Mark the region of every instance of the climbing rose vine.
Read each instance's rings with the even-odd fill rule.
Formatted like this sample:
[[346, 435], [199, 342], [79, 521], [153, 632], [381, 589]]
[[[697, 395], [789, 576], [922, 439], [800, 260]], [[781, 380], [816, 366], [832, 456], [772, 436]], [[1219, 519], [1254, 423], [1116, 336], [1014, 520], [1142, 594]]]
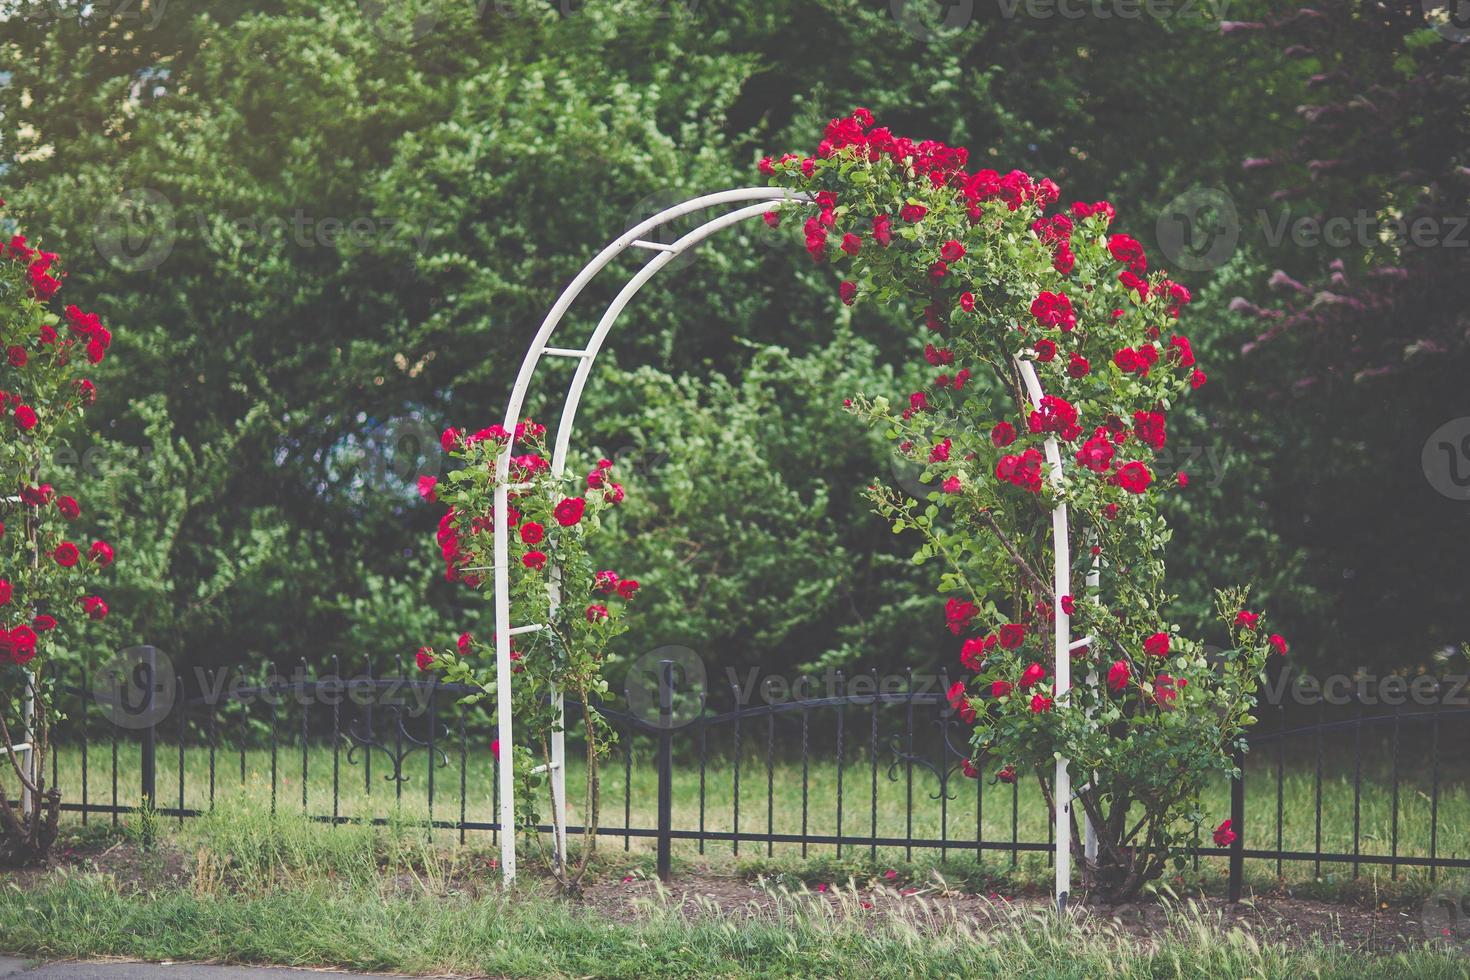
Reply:
[[[564, 887], [575, 892], [595, 851], [600, 795], [599, 764], [615, 741], [615, 733], [593, 706], [609, 692], [602, 672], [610, 643], [626, 630], [622, 612], [639, 592], [639, 581], [596, 565], [589, 551], [605, 512], [625, 498], [609, 460], [599, 460], [581, 477], [554, 474], [547, 451], [545, 427], [527, 419], [510, 433], [498, 424], [471, 434], [448, 428], [442, 435], [443, 449], [462, 464], [441, 481], [421, 476], [418, 489], [426, 499], [448, 505], [436, 533], [448, 580], [488, 591], [493, 585], [493, 530], [497, 456], [512, 452], [508, 477], [511, 623], [546, 628], [512, 637], [512, 706], [517, 730], [530, 735], [530, 745], [494, 746], [503, 764], [512, 764], [517, 782], [517, 823], [526, 829], [537, 826], [546, 775], [536, 768], [551, 765], [550, 735], [561, 722], [550, 698], [557, 691], [579, 703], [586, 750], [583, 847], [576, 863], [551, 861], [548, 866]], [[453, 644], [417, 650], [419, 669], [440, 671], [446, 681], [475, 688], [463, 701], [476, 704], [495, 693], [495, 640], [464, 631]], [[542, 839], [532, 832], [531, 838], [539, 848]], [[562, 819], [552, 806], [553, 821]]]
[[[107, 541], [89, 540], [77, 530], [84, 508], [72, 488], [53, 486], [52, 457], [61, 440], [72, 432], [96, 397], [96, 387], [86, 374], [105, 358], [112, 336], [96, 315], [69, 304], [59, 316], [50, 302], [63, 285], [59, 257], [16, 235], [0, 247], [0, 341], [5, 351], [0, 367], [0, 582], [0, 804], [0, 863], [42, 861], [56, 838], [61, 800], [60, 790], [49, 784], [53, 665], [64, 650], [75, 645], [90, 624], [108, 616], [108, 603], [93, 591], [116, 555]], [[35, 713], [27, 732], [22, 715], [31, 691], [35, 697]], [[28, 760], [14, 748], [22, 743], [33, 746]], [[33, 802], [28, 808], [16, 805], [22, 797]]]
[[[920, 535], [916, 562], [940, 561], [945, 626], [954, 639], [957, 679], [947, 694], [953, 710], [974, 726], [972, 755], [960, 768], [976, 778], [987, 768], [1003, 783], [1034, 773], [1050, 806], [1054, 761], [1068, 758], [1079, 805], [1097, 828], [1098, 860], [1083, 867], [1086, 883], [1104, 896], [1126, 899], [1163, 871], [1208, 824], [1197, 800], [1211, 774], [1232, 772], [1268, 657], [1287, 650], [1237, 589], [1218, 594], [1228, 648], [1212, 653], [1168, 622], [1163, 549], [1170, 533], [1160, 509], [1166, 495], [1187, 492], [1188, 474], [1159, 472], [1177, 402], [1209, 380], [1177, 321], [1191, 294], [1152, 265], [1139, 242], [1114, 226], [1115, 210], [1108, 202], [1076, 202], [1060, 208], [1060, 187], [1020, 171], [969, 170], [966, 149], [896, 137], [862, 109], [830, 123], [815, 154], [762, 159], [759, 171], [773, 183], [808, 196], [769, 211], [766, 224], [795, 226], [811, 259], [839, 269], [838, 300], [911, 310], [931, 382], [901, 398], [853, 396], [846, 407], [886, 433], [902, 460], [920, 465], [931, 490], [922, 502], [882, 486], [870, 489], [871, 500], [896, 529]], [[1070, 508], [1073, 593], [1053, 594], [1051, 516], [1058, 502]], [[1071, 618], [1070, 635], [1087, 639], [1072, 652], [1073, 687], [1057, 691], [1053, 666], [1057, 615]], [[1043, 393], [1028, 391], [1019, 365], [1033, 365]]]

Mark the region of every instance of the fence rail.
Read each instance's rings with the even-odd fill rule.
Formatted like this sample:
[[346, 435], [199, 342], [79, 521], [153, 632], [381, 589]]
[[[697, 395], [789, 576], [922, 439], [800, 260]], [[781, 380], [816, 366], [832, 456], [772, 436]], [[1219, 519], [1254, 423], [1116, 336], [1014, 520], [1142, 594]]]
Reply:
[[[701, 855], [712, 845], [760, 847], [830, 848], [837, 854], [900, 848], [908, 861], [916, 851], [981, 855], [1051, 854], [1052, 842], [1021, 833], [1022, 813], [1045, 805], [1034, 790], [963, 776], [968, 734], [939, 688], [883, 691], [871, 673], [872, 691], [744, 705], [732, 684], [731, 710], [713, 711], [702, 697], [676, 702], [672, 683], [661, 684], [654, 718], [603, 705], [596, 706], [622, 737], [607, 767], [610, 791], [597, 834], [615, 840], [653, 839], [659, 874], [669, 874], [674, 841], [692, 842]], [[132, 730], [113, 724], [118, 706], [93, 691], [87, 676], [62, 688], [66, 718], [58, 727], [52, 779], [67, 756], [64, 811], [119, 820], [140, 799], [179, 822], [210, 811], [230, 780], [245, 786], [255, 766], [269, 769], [270, 808], [289, 806], [322, 823], [390, 822], [404, 805], [405, 787], [427, 825], [459, 834], [498, 833], [498, 758], [483, 758], [491, 727], [482, 709], [457, 703], [470, 689], [440, 683], [433, 675], [332, 677], [239, 684], [185, 697], [177, 681], [171, 705], [161, 711], [152, 667], [145, 667], [148, 699], [133, 708], [144, 722]], [[1330, 717], [1322, 707], [1314, 724], [1287, 726], [1287, 712], [1277, 706], [1274, 725], [1257, 726], [1229, 792], [1229, 813], [1238, 837], [1229, 848], [1193, 846], [1187, 852], [1197, 866], [1202, 858], [1227, 861], [1231, 897], [1240, 896], [1246, 859], [1273, 864], [1279, 877], [1287, 865], [1350, 866], [1355, 878], [1365, 866], [1428, 869], [1470, 869], [1469, 775], [1460, 757], [1448, 783], [1441, 751], [1444, 729], [1456, 727], [1454, 744], [1465, 745], [1470, 708], [1367, 713], [1360, 705], [1350, 718]], [[1388, 744], [1386, 800], [1376, 780], [1365, 796], [1365, 737]], [[1347, 774], [1327, 772], [1328, 741], [1338, 762], [1351, 741], [1351, 844], [1346, 846]], [[1446, 857], [1442, 805], [1447, 790], [1453, 795], [1455, 821]], [[126, 790], [136, 750], [136, 797]], [[652, 820], [633, 817], [651, 797]], [[1400, 847], [1407, 827], [1415, 846]], [[686, 789], [676, 807], [676, 781]], [[639, 788], [651, 768], [653, 786]]]

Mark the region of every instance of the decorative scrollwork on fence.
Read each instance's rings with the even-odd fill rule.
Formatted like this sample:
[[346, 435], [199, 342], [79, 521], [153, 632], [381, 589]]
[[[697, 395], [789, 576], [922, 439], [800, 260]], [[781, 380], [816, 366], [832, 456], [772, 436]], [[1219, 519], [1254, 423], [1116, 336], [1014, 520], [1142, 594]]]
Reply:
[[[406, 721], [412, 715], [405, 712], [406, 705], [394, 704], [382, 704], [366, 711], [349, 725], [344, 735], [350, 745], [346, 756], [349, 766], [371, 761], [366, 758], [376, 749], [391, 764], [391, 770], [382, 777], [386, 780], [399, 785], [413, 778], [405, 773], [407, 761], [420, 751], [430, 753], [430, 764], [437, 769], [448, 768], [449, 755], [437, 745], [440, 739], [449, 739], [450, 728], [433, 720], [429, 722], [429, 738], [419, 738], [410, 731]], [[387, 732], [380, 736], [374, 721], [378, 713], [388, 714]]]
[[967, 746], [956, 746], [952, 738], [953, 733], [960, 731], [968, 732], [968, 727], [960, 725], [952, 713], [948, 713], [943, 717], [930, 722], [939, 731], [942, 745], [938, 760], [920, 754], [907, 752], [903, 746], [904, 741], [912, 741], [911, 736], [891, 735], [889, 749], [894, 758], [887, 770], [888, 780], [898, 782], [901, 766], [917, 765], [938, 779], [938, 790], [928, 794], [930, 799], [937, 800], [943, 799], [952, 800], [958, 798], [949, 790], [950, 782], [971, 754]]

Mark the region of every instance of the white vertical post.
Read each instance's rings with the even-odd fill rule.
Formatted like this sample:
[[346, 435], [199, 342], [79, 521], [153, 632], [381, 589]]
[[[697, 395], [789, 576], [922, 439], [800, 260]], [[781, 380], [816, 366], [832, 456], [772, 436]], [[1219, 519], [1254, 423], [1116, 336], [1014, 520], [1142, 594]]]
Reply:
[[[1070, 552], [1067, 508], [1064, 502], [1058, 502], [1052, 513], [1054, 571], [1053, 575], [1055, 638], [1054, 694], [1058, 701], [1071, 688], [1070, 669], [1070, 617], [1061, 604], [1063, 599], [1070, 591]], [[1071, 790], [1067, 758], [1058, 756], [1056, 763], [1053, 785], [1055, 824], [1054, 837], [1055, 895], [1058, 912], [1065, 912], [1070, 888], [1071, 868]], [[1017, 358], [1018, 369], [1034, 408], [1039, 408], [1043, 393], [1036, 371], [1029, 359]], [[1063, 482], [1063, 471], [1059, 447], [1054, 436], [1048, 436], [1044, 445], [1052, 485], [1059, 489]]]
[[[555, 728], [550, 736], [549, 780], [552, 799], [553, 847], [556, 864], [564, 868], [567, 862], [567, 833], [565, 759], [565, 701], [563, 692], [554, 686], [552, 696], [556, 718]], [[553, 568], [548, 584], [548, 626], [554, 622], [561, 603], [561, 568]], [[560, 476], [564, 470], [564, 466], [552, 468], [553, 475]]]
[[[1089, 866], [1095, 865], [1098, 851], [1098, 841], [1096, 831], [1090, 817], [1084, 813], [1084, 856]], [[1089, 592], [1100, 584], [1100, 561], [1098, 557], [1094, 557], [1085, 581]], [[1087, 682], [1090, 687], [1095, 687], [1100, 682], [1095, 668], [1088, 671]], [[1089, 534], [1088, 541], [1095, 541], [1095, 535]]]
[[[36, 759], [34, 745], [35, 734], [33, 730], [35, 711], [36, 692], [34, 675], [29, 671], [24, 671], [23, 675], [25, 687], [22, 709], [22, 729], [23, 747], [19, 750], [23, 757], [21, 761], [21, 768], [27, 780], [34, 786], [36, 777]], [[33, 792], [23, 783], [21, 790], [21, 812], [24, 817], [29, 817], [34, 811], [36, 804]]]
[[507, 444], [496, 469], [503, 469], [495, 490], [493, 526], [494, 558], [493, 564], [495, 613], [497, 734], [499, 742], [499, 814], [502, 881], [508, 886], [516, 875], [515, 834], [515, 794], [510, 651], [512, 643], [509, 607], [508, 542], [508, 493], [506, 482], [512, 445]]

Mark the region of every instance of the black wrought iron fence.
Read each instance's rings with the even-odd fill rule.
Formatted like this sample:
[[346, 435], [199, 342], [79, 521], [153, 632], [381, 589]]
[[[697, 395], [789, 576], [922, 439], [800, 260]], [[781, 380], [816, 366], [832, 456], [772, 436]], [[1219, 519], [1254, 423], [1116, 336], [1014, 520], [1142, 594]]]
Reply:
[[[1029, 851], [1051, 860], [1052, 842], [1046, 804], [1035, 786], [965, 776], [969, 734], [943, 696], [948, 678], [917, 685], [911, 673], [893, 685], [869, 673], [865, 686], [839, 678], [838, 693], [750, 703], [749, 691], [730, 690], [728, 710], [716, 710], [703, 698], [680, 710], [669, 685], [650, 713], [598, 705], [621, 737], [608, 771], [600, 835], [631, 848], [634, 838], [653, 839], [660, 873], [668, 874], [673, 842], [688, 842], [701, 855], [713, 848], [777, 850], [885, 853], [996, 856], [1015, 864]], [[83, 675], [67, 686], [52, 766], [69, 812], [116, 821], [143, 802], [179, 822], [208, 811], [223, 797], [242, 788], [274, 809], [289, 807], [324, 823], [416, 819], [450, 832], [499, 834], [498, 758], [487, 750], [494, 733], [482, 708], [458, 703], [469, 691], [421, 674], [308, 676], [304, 673], [223, 684], [217, 675], [205, 675], [190, 694], [174, 679], [171, 696], [148, 670], [145, 698], [123, 707]], [[1267, 707], [1228, 795], [1228, 812], [1238, 836], [1232, 847], [1194, 846], [1192, 860], [1227, 860], [1232, 895], [1240, 895], [1246, 859], [1263, 862], [1281, 876], [1288, 864], [1339, 867], [1357, 877], [1365, 866], [1387, 865], [1393, 878], [1404, 868], [1470, 868], [1470, 771], [1462, 754], [1446, 754], [1443, 747], [1465, 745], [1470, 709], [1442, 706], [1373, 712], [1361, 703], [1319, 708], [1311, 724], [1290, 723], [1284, 706]]]

